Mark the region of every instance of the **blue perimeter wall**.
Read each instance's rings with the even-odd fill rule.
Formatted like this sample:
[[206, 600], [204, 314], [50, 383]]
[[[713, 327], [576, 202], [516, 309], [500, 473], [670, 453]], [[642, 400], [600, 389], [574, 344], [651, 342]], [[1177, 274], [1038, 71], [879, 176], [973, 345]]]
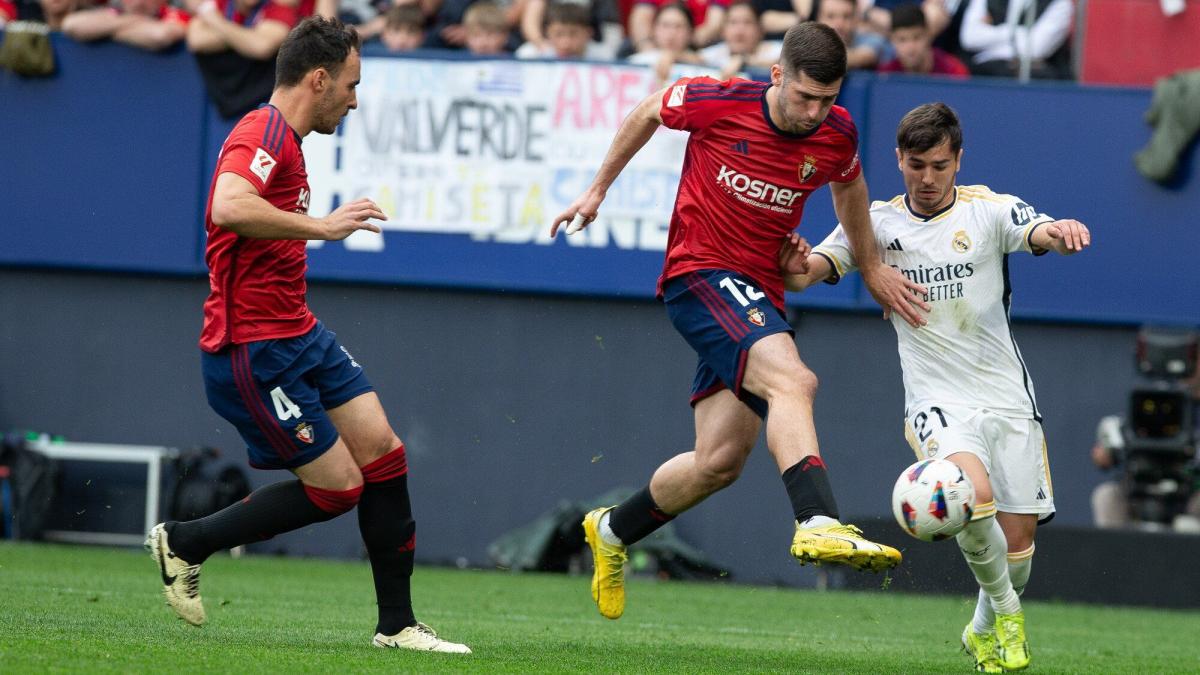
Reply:
[[[960, 184], [985, 183], [998, 192], [1014, 193], [1053, 217], [1075, 217], [1093, 228], [1095, 247], [1085, 255], [1049, 264], [1020, 255], [1013, 260], [1014, 316], [1024, 318], [1129, 324], [1151, 321], [1195, 324], [1200, 316], [1200, 277], [1193, 253], [1200, 248], [1200, 189], [1193, 178], [1192, 157], [1186, 157], [1175, 186], [1161, 187], [1144, 179], [1133, 169], [1132, 156], [1151, 136], [1142, 116], [1150, 101], [1150, 90], [979, 81], [957, 82], [855, 75], [846, 83], [841, 101], [859, 123], [863, 159], [873, 198], [886, 199], [903, 191], [893, 153], [895, 124], [906, 111], [923, 102], [942, 100], [956, 108], [964, 123], [966, 150]], [[203, 209], [214, 160], [232, 121], [222, 120], [206, 101], [200, 76], [187, 53], [146, 54], [112, 44], [82, 45], [58, 39], [59, 76], [29, 81], [0, 70], [0, 117], [7, 122], [0, 181], [0, 265], [60, 267], [178, 275], [203, 275]], [[366, 256], [334, 245], [311, 251], [311, 278], [427, 286], [648, 298], [661, 265], [661, 253], [580, 247], [498, 244], [462, 236], [387, 232], [387, 255]], [[804, 307], [875, 310], [856, 277], [854, 283], [816, 290], [791, 302]], [[829, 198], [811, 198], [800, 231], [816, 244], [835, 222]]]

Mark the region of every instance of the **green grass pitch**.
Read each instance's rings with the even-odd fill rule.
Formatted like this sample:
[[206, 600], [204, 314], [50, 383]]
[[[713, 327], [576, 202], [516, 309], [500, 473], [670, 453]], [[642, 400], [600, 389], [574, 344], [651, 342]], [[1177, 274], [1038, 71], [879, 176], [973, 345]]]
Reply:
[[[631, 580], [625, 617], [615, 622], [600, 618], [590, 599], [586, 577], [420, 568], [415, 575], [414, 595], [418, 616], [451, 639], [468, 643], [476, 653], [466, 657], [381, 650], [370, 647], [374, 618], [373, 592], [368, 564], [264, 557], [215, 557], [204, 568], [201, 587], [210, 621], [198, 629], [177, 621], [160, 599], [158, 570], [142, 551], [0, 543], [0, 673], [67, 671], [282, 673], [286, 672], [620, 672], [940, 673], [971, 672], [969, 659], [958, 650], [958, 635], [970, 615], [973, 598], [911, 596], [894, 592], [816, 592], [740, 586]], [[1045, 603], [1026, 603], [1034, 673], [1156, 673], [1200, 672], [1200, 613]]]

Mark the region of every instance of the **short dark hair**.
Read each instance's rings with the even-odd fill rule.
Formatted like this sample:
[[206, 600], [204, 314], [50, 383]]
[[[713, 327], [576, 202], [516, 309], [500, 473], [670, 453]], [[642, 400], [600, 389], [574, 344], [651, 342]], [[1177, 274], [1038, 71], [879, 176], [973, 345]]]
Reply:
[[837, 33], [829, 26], [813, 21], [806, 21], [797, 24], [788, 29], [784, 36], [780, 59], [780, 64], [786, 76], [795, 77], [803, 73], [823, 84], [829, 85], [845, 77], [847, 70], [847, 54], [846, 47]]
[[385, 29], [394, 30], [408, 28], [423, 32], [426, 19], [419, 6], [412, 4], [396, 5], [389, 8], [385, 14]]
[[962, 132], [958, 117], [948, 105], [940, 102], [923, 104], [907, 113], [900, 122], [897, 131], [897, 147], [901, 153], [923, 153], [937, 146], [943, 142], [948, 141], [952, 152], [956, 154], [962, 148]]
[[310, 16], [301, 21], [288, 35], [279, 48], [276, 64], [276, 88], [298, 85], [308, 73], [318, 68], [323, 68], [335, 78], [351, 51], [361, 51], [361, 40], [354, 27], [345, 25], [337, 18], [327, 19], [320, 16]]
[[922, 7], [916, 3], [906, 2], [893, 8], [891, 16], [891, 24], [892, 30], [917, 27], [922, 29], [927, 28], [927, 21]]
[[585, 27], [591, 29], [593, 26], [591, 9], [587, 6], [569, 2], [552, 2], [546, 7], [544, 23], [548, 26], [553, 23]]

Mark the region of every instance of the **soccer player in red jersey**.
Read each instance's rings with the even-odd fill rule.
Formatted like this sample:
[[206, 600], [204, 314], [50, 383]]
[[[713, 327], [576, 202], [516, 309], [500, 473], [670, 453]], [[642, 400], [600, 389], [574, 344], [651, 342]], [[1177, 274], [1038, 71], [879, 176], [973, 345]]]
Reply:
[[784, 310], [784, 274], [799, 256], [784, 256], [808, 195], [828, 182], [836, 211], [857, 254], [866, 257], [864, 281], [881, 306], [918, 326], [928, 305], [912, 294], [923, 289], [882, 263], [873, 241], [865, 182], [857, 154], [857, 130], [847, 111], [834, 105], [846, 72], [846, 48], [836, 33], [827, 26], [806, 21], [786, 33], [779, 63], [771, 67], [771, 84], [738, 79], [685, 78], [644, 100], [623, 122], [591, 186], [554, 220], [551, 236], [566, 222], [585, 225], [595, 218], [610, 184], [660, 125], [691, 132], [668, 236], [666, 260], [657, 288], [674, 326], [700, 356], [692, 393], [697, 437], [694, 450], [673, 457], [656, 470], [648, 485], [617, 507], [597, 509], [586, 516], [583, 527], [596, 565], [591, 590], [603, 616], [618, 619], [624, 608], [623, 567], [625, 548], [737, 479], [766, 418], [766, 441], [781, 473], [797, 521], [790, 552], [802, 563], [835, 562], [874, 572], [900, 563], [899, 551], [864, 539], [857, 527], [841, 524], [818, 444], [811, 410], [818, 380], [800, 359]]
[[271, 484], [217, 513], [194, 521], [161, 523], [152, 529], [145, 544], [160, 567], [166, 600], [179, 617], [196, 626], [206, 619], [198, 588], [200, 566], [212, 553], [334, 518], [358, 506], [358, 521], [371, 563], [379, 610], [374, 646], [469, 654], [468, 647], [442, 639], [413, 616], [410, 593], [416, 532], [408, 495], [405, 447], [390, 426], [378, 398], [359, 364], [309, 310], [305, 302], [306, 239], [341, 240], [358, 230], [381, 231], [368, 220], [387, 217], [367, 198], [345, 204], [323, 219], [308, 217], [309, 189], [300, 140], [311, 131], [332, 135], [348, 111], [357, 107], [356, 91], [361, 69], [359, 36], [339, 21], [313, 17], [303, 20], [286, 38], [278, 53], [275, 88], [269, 104], [245, 116], [226, 139], [215, 171], [206, 214], [210, 286], [200, 343], [207, 396], [212, 408], [237, 427], [247, 445], [251, 465], [261, 469], [289, 469], [298, 479]]

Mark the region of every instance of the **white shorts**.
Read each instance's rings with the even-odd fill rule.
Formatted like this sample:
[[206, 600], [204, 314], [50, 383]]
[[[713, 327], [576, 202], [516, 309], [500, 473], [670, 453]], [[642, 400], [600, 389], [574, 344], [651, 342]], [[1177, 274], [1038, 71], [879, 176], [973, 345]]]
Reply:
[[915, 411], [905, 420], [905, 436], [918, 458], [945, 458], [957, 452], [967, 452], [979, 458], [988, 473], [997, 510], [1016, 514], [1038, 514], [1040, 522], [1047, 520], [1055, 511], [1045, 440], [1041, 424], [1036, 420], [1003, 416], [986, 410], [964, 407], [932, 405]]

